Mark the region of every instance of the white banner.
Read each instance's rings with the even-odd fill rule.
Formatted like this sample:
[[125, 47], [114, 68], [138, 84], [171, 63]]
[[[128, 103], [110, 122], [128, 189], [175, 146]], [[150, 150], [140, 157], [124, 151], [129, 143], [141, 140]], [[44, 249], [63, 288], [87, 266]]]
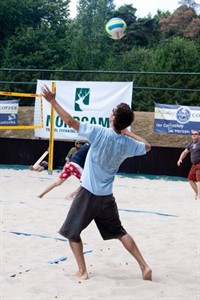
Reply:
[[[105, 127], [109, 127], [109, 120], [112, 109], [122, 102], [126, 103], [131, 106], [133, 83], [131, 82], [106, 82], [62, 81], [54, 81], [56, 84], [56, 99], [64, 109], [68, 111], [73, 117], [79, 120], [101, 125]], [[77, 132], [62, 121], [62, 120], [55, 112], [54, 133], [54, 139], [75, 140], [78, 138]], [[35, 129], [35, 136], [42, 138], [49, 138], [50, 134], [50, 119], [51, 105], [44, 99], [42, 100], [43, 106], [43, 128], [39, 129]], [[38, 79], [36, 93], [41, 95], [41, 89], [43, 85], [47, 85], [51, 89], [53, 81], [39, 80]], [[40, 101], [36, 99], [35, 104], [35, 124], [38, 124], [38, 113]]]

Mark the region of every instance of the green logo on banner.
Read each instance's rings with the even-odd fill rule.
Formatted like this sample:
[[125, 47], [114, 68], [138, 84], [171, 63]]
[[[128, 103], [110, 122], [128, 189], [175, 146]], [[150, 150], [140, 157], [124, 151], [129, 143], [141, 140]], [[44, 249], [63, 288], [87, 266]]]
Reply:
[[75, 111], [84, 111], [87, 107], [88, 105], [89, 107], [90, 99], [90, 89], [88, 88], [76, 88], [75, 101]]

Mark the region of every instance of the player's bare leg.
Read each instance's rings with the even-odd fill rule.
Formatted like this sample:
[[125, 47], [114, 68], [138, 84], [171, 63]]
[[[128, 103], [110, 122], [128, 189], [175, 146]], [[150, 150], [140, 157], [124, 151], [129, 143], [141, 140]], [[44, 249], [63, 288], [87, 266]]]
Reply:
[[189, 180], [190, 185], [195, 193], [195, 199], [199, 198], [198, 197], [198, 190], [196, 182], [194, 181]]
[[139, 265], [142, 272], [142, 278], [145, 280], [152, 280], [152, 271], [145, 261], [140, 252], [135, 242], [132, 237], [128, 234], [126, 234], [118, 239], [123, 243], [123, 245], [129, 252], [137, 261]]
[[88, 273], [86, 267], [83, 251], [83, 245], [82, 241], [80, 242], [74, 242], [70, 241], [69, 243], [78, 265], [78, 269], [79, 269], [77, 273], [76, 274], [77, 277], [83, 280], [85, 280], [89, 278]]
[[198, 190], [197, 196], [197, 200], [200, 200], [200, 181], [198, 181], [197, 184], [197, 192]]
[[56, 187], [57, 187], [63, 184], [66, 179], [60, 179], [59, 177], [59, 179], [48, 186], [42, 193], [37, 196], [40, 198], [41, 198], [50, 191]]
[[78, 187], [78, 189], [77, 189], [71, 193], [66, 196], [65, 199], [68, 200], [73, 200], [74, 198], [77, 194], [81, 188], [82, 187]]

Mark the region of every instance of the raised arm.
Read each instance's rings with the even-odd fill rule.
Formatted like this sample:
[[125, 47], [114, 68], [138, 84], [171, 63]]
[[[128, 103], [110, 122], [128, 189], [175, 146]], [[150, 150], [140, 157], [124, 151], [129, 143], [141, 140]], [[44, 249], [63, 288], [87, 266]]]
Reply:
[[131, 132], [127, 129], [125, 129], [121, 131], [121, 133], [130, 137], [138, 141], [145, 143], [146, 152], [150, 151], [151, 147], [151, 145], [143, 138], [137, 135], [132, 132]]
[[56, 90], [55, 88], [53, 94], [45, 84], [42, 89], [42, 95], [52, 106], [63, 121], [71, 127], [75, 129], [76, 130], [78, 130], [80, 125], [80, 122], [74, 119], [68, 112], [64, 110], [56, 100]]

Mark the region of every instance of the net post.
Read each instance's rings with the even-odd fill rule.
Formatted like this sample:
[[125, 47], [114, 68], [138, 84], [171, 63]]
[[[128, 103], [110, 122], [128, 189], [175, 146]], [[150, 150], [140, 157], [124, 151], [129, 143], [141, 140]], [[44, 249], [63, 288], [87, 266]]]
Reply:
[[[55, 112], [53, 107], [51, 107], [50, 125], [50, 131], [49, 148], [49, 155], [48, 168], [48, 172], [49, 174], [53, 174], [53, 161], [54, 145], [54, 124]], [[56, 86], [56, 83], [54, 82], [52, 82], [52, 90], [53, 94]]]

